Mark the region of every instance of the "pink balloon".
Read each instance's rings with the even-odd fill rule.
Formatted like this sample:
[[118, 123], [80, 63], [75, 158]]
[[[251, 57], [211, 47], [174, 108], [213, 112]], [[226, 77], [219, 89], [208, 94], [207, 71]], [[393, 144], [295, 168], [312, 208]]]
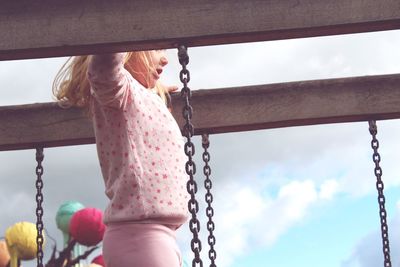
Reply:
[[93, 259], [91, 263], [92, 263], [105, 267], [104, 260], [102, 255], [99, 255], [97, 256]]
[[103, 215], [101, 210], [94, 208], [84, 208], [74, 213], [71, 219], [70, 224], [69, 231], [71, 236], [80, 244], [87, 246], [94, 246], [102, 241], [105, 230], [105, 226], [103, 222]]

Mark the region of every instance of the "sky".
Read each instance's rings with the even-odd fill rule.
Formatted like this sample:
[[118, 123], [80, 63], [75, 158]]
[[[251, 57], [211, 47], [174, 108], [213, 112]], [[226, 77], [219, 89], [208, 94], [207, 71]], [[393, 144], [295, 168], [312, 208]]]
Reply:
[[[259, 267], [263, 266], [286, 267], [374, 267], [383, 265], [377, 197], [367, 121], [360, 122], [284, 128], [210, 135], [210, 148], [214, 200], [217, 267]], [[400, 73], [400, 31], [381, 32], [253, 43], [189, 48], [191, 80], [189, 85], [193, 90], [331, 78]], [[60, 205], [69, 200], [79, 201], [87, 207], [104, 208], [107, 202], [94, 144], [44, 149], [44, 220], [46, 229], [61, 247], [62, 236], [55, 224], [55, 215]], [[21, 150], [0, 152], [0, 238], [9, 226], [20, 221], [35, 222], [35, 150]], [[51, 93], [52, 80], [66, 58], [0, 61], [0, 105], [14, 105], [53, 101]], [[378, 121], [378, 133], [388, 216], [392, 266], [400, 266], [400, 167], [398, 163], [400, 120]], [[168, 50], [169, 62], [163, 78], [164, 84], [179, 85], [179, 66], [175, 50]], [[186, 223], [178, 230], [177, 239], [185, 260], [191, 267], [190, 232]], [[206, 222], [203, 199], [204, 189], [199, 191], [198, 198], [202, 203], [199, 216], [202, 223], [201, 234], [203, 247], [202, 256], [204, 264], [208, 266]], [[201, 141], [196, 136], [197, 182], [202, 185]], [[53, 242], [49, 240], [46, 249], [46, 260]], [[35, 261], [23, 262], [23, 266], [35, 266]]]

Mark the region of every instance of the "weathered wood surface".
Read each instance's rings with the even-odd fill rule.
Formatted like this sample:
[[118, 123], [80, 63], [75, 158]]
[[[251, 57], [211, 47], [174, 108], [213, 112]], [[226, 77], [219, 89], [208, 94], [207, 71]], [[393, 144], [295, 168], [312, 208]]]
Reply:
[[185, 1], [171, 0], [166, 1], [160, 0], [112, 0], [44, 0], [38, 1], [21, 0], [17, 1], [0, 1], [0, 60], [49, 57], [149, 49], [176, 47], [177, 43], [196, 46], [248, 42], [364, 32], [400, 29], [400, 0], [301, 0], [220, 0], [216, 1], [202, 0], [189, 0]]
[[[318, 124], [362, 121], [372, 119], [391, 119], [400, 118], [400, 74], [391, 75], [373, 76], [307, 81], [232, 88], [193, 91], [192, 102], [194, 110], [193, 123], [195, 127], [195, 134], [207, 133], [219, 133]], [[95, 142], [90, 121], [80, 109], [61, 109], [54, 103], [44, 103], [28, 105], [0, 107], [0, 150], [11, 150], [32, 148], [38, 145], [49, 146], [60, 146], [86, 144]], [[173, 114], [182, 129], [183, 125], [182, 110], [182, 102], [178, 93], [172, 97], [174, 108]]]

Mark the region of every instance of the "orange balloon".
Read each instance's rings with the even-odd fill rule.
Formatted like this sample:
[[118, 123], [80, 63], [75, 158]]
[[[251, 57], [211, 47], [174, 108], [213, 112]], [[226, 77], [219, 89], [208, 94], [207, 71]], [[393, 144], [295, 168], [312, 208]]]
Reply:
[[4, 240], [0, 240], [0, 267], [6, 267], [10, 260], [10, 256], [9, 251], [8, 251], [6, 242]]

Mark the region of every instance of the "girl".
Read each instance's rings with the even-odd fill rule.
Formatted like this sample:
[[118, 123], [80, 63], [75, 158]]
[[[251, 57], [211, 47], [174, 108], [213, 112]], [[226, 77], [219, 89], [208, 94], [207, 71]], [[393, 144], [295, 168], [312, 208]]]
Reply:
[[105, 185], [105, 192], [110, 201], [104, 213], [104, 221], [107, 226], [103, 241], [103, 253], [106, 267], [177, 267], [183, 265], [176, 241], [174, 231], [187, 221], [187, 200], [186, 183], [187, 177], [184, 170], [185, 156], [183, 152], [183, 140], [179, 127], [166, 106], [169, 90], [161, 86], [158, 81], [165, 66], [168, 62], [164, 50], [84, 56], [76, 57], [60, 71], [55, 80], [53, 91], [61, 105], [87, 107], [92, 119], [98, 155]]

